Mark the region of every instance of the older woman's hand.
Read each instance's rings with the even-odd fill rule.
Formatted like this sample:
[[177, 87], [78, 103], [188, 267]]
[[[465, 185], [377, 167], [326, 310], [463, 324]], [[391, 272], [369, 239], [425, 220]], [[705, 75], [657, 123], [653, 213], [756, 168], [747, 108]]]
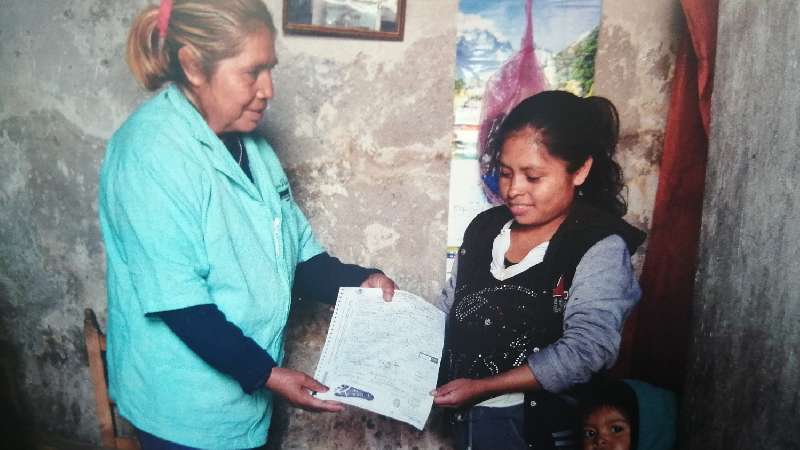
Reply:
[[317, 392], [324, 392], [329, 389], [310, 376], [302, 372], [290, 369], [278, 367], [274, 367], [271, 374], [266, 383], [266, 387], [284, 398], [291, 404], [296, 407], [306, 410], [316, 412], [340, 412], [344, 410], [344, 406], [338, 402], [318, 399], [311, 394], [312, 391]]
[[383, 292], [383, 297], [386, 302], [391, 301], [395, 291], [398, 287], [394, 281], [383, 273], [373, 273], [363, 281], [360, 287], [365, 288], [380, 288]]

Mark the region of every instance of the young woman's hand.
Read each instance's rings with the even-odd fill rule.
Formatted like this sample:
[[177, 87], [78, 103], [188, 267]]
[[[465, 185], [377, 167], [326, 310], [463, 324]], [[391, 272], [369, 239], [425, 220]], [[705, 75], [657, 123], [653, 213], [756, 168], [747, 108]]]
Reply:
[[434, 397], [434, 402], [437, 406], [446, 407], [458, 407], [467, 405], [502, 393], [519, 392], [541, 389], [541, 386], [529, 367], [524, 365], [490, 377], [479, 379], [473, 379], [459, 378], [443, 385], [431, 392]]
[[449, 408], [456, 408], [467, 405], [484, 396], [488, 393], [484, 380], [460, 378], [452, 381], [441, 386], [430, 393], [434, 396], [433, 402], [438, 406]]
[[398, 287], [394, 281], [383, 273], [373, 273], [363, 281], [360, 287], [365, 288], [381, 288], [383, 291], [383, 297], [385, 301], [390, 301], [394, 294], [394, 292]]
[[328, 388], [306, 374], [302, 372], [286, 368], [274, 367], [266, 383], [266, 387], [284, 398], [295, 407], [310, 411], [319, 412], [340, 412], [344, 410], [344, 406], [340, 403], [333, 401], [322, 400], [312, 396], [310, 391], [322, 392], [326, 392]]

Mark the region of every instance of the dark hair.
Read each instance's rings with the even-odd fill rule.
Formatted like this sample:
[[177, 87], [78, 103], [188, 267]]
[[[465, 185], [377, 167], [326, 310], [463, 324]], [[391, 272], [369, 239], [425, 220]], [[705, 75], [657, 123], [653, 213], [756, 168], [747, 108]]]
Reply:
[[636, 392], [626, 383], [622, 380], [604, 376], [598, 376], [590, 382], [575, 388], [574, 392], [578, 401], [578, 415], [581, 421], [581, 426], [591, 414], [603, 408], [614, 408], [630, 423], [631, 450], [636, 450], [638, 445], [639, 425], [639, 407]]
[[582, 98], [565, 91], [543, 91], [524, 100], [503, 119], [495, 135], [490, 137], [492, 150], [495, 154], [494, 164], [497, 164], [503, 144], [513, 134], [526, 129], [538, 130], [542, 135], [543, 142], [551, 154], [567, 162], [567, 171], [573, 172], [579, 169], [589, 157], [593, 158], [591, 170], [585, 182], [579, 188], [579, 195], [591, 205], [620, 217], [627, 213], [627, 204], [621, 193], [624, 186], [621, 168], [613, 159], [619, 136], [619, 118], [616, 108], [608, 99], [595, 96]]

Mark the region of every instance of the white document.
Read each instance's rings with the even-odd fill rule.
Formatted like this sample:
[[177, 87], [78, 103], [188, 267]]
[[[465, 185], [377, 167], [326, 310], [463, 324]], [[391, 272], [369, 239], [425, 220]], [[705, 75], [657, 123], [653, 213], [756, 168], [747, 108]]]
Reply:
[[337, 401], [361, 408], [411, 424], [419, 430], [423, 429], [431, 410], [433, 397], [429, 394], [436, 386], [444, 338], [446, 314], [417, 295], [397, 289], [391, 302], [384, 302], [381, 289], [353, 288], [340, 288], [337, 301], [326, 340], [315, 374], [316, 379], [330, 388], [329, 392], [316, 394], [318, 398]]

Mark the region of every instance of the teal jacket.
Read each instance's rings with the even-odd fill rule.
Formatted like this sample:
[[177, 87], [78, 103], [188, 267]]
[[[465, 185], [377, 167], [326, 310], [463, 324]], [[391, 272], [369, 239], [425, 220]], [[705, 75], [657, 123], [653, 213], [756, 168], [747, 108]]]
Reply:
[[250, 181], [231, 158], [226, 148], [178, 88], [172, 85], [143, 104], [110, 139], [100, 175], [99, 213], [107, 260], [108, 325], [108, 371], [111, 397], [117, 402], [121, 414], [142, 430], [169, 441], [198, 448], [251, 448], [265, 444], [272, 410], [272, 394], [263, 388], [248, 396], [235, 380], [214, 370], [182, 343], [153, 313], [203, 304], [213, 304], [280, 364], [283, 358], [284, 332], [291, 301], [291, 291], [296, 265], [322, 252], [304, 215], [294, 201], [286, 176], [272, 148], [260, 136], [248, 135], [244, 140], [254, 181]]

